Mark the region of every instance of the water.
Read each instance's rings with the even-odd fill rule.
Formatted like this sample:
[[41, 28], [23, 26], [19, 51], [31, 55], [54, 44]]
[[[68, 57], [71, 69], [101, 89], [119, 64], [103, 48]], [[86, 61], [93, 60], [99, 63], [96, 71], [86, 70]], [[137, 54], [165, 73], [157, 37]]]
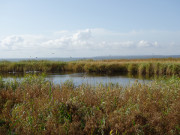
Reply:
[[[82, 84], [87, 84], [95, 86], [101, 83], [102, 84], [106, 84], [111, 83], [115, 84], [117, 83], [122, 86], [132, 85], [135, 81], [138, 81], [140, 83], [149, 83], [151, 80], [147, 78], [143, 77], [140, 78], [129, 75], [99, 75], [95, 74], [77, 73], [64, 73], [60, 74], [54, 73], [54, 74], [52, 73], [48, 74], [47, 73], [46, 79], [50, 80], [51, 81], [55, 84], [61, 84], [67, 81], [72, 81], [76, 87]], [[2, 76], [5, 81], [13, 78], [14, 77], [15, 77], [21, 80], [24, 76], [24, 74], [7, 74]]]
[[83, 84], [89, 84], [94, 86], [100, 84], [106, 84], [111, 83], [115, 84], [117, 83], [123, 86], [130, 85], [137, 81], [141, 83], [146, 83], [150, 82], [150, 80], [144, 79], [132, 78], [124, 75], [112, 75], [114, 76], [106, 75], [100, 75], [79, 73], [74, 73], [70, 74], [51, 74], [46, 77], [51, 80], [56, 84], [58, 84], [66, 82], [68, 80], [72, 81], [76, 86]]

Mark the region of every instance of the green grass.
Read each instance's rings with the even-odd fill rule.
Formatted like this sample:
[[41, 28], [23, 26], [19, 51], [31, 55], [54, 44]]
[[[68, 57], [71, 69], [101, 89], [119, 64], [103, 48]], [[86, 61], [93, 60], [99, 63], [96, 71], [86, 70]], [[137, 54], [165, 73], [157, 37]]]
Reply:
[[[128, 86], [125, 88], [118, 85], [111, 84], [103, 85], [101, 84], [95, 87], [85, 84], [75, 87], [72, 81], [68, 81], [61, 85], [53, 85], [50, 81], [46, 80], [44, 75], [40, 76], [32, 75], [34, 76], [27, 76], [21, 81], [15, 80], [4, 82], [0, 77], [0, 134], [34, 134], [32, 135], [41, 134], [80, 134], [125, 134], [171, 134], [175, 135], [180, 134], [180, 78], [176, 76], [166, 79], [166, 77], [156, 80], [150, 84], [142, 84], [135, 82], [133, 86]], [[144, 68], [144, 64], [141, 68], [142, 72], [147, 72], [148, 68]], [[93, 66], [91, 70], [94, 70]]]
[[15, 62], [1, 61], [0, 64], [0, 73], [17, 72], [27, 72], [32, 71], [32, 72], [36, 71], [41, 72], [63, 72], [67, 71], [76, 72], [99, 73], [113, 74], [116, 73], [130, 73], [134, 75], [138, 74], [141, 75], [180, 75], [180, 60], [179, 58], [175, 59], [170, 58], [166, 59], [150, 59], [124, 60], [97, 60], [99, 61], [90, 60], [74, 61], [70, 62], [50, 61], [42, 60], [38, 61], [34, 60]]

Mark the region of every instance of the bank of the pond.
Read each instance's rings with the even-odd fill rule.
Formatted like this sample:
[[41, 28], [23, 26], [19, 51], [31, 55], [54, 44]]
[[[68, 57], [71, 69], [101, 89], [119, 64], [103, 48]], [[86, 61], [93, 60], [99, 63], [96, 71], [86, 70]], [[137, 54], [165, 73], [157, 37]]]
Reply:
[[128, 73], [136, 75], [136, 74], [143, 75], [180, 75], [180, 58], [171, 58], [167, 59], [144, 59], [124, 60], [100, 60], [102, 61], [87, 60], [67, 62], [53, 61], [47, 61], [43, 60], [37, 61], [36, 60], [30, 61], [23, 61], [15, 62], [1, 61], [0, 64], [0, 73], [8, 72], [12, 73], [21, 72], [61, 72], [69, 71], [74, 72], [98, 73], [104, 73], [108, 74], [119, 73]]
[[153, 134], [170, 134], [175, 135], [180, 133], [180, 78], [176, 77], [173, 77], [169, 79], [160, 79], [163, 81], [155, 81], [150, 84], [141, 84], [136, 82], [134, 85], [125, 87], [125, 88], [118, 85], [112, 85], [110, 84], [105, 86], [101, 85], [94, 87], [83, 84], [78, 87], [74, 87], [73, 83], [67, 82], [61, 85], [55, 85], [51, 82], [47, 80], [42, 76], [34, 76], [25, 77], [21, 82], [15, 81], [5, 82], [0, 79], [0, 134], [32, 134], [36, 135], [43, 134], [100, 134]]

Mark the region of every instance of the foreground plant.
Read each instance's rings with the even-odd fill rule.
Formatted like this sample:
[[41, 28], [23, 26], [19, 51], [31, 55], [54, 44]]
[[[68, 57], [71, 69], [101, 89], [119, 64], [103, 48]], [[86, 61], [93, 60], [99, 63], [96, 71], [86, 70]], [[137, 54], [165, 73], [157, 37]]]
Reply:
[[163, 81], [158, 80], [151, 83], [143, 85], [137, 82], [134, 85], [124, 88], [118, 85], [108, 84], [110, 85], [101, 85], [94, 87], [86, 84], [76, 87], [69, 81], [60, 85], [54, 85], [43, 76], [27, 76], [24, 80], [20, 81], [15, 80], [10, 82], [4, 82], [0, 79], [0, 134], [79, 134], [145, 134], [180, 134], [180, 79], [175, 76], [169, 79], [163, 79]]

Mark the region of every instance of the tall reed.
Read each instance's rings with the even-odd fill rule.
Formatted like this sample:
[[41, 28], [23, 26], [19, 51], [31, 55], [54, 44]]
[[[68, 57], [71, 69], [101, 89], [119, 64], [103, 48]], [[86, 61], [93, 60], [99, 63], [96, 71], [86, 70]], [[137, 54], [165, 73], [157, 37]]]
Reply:
[[68, 62], [52, 61], [41, 60], [39, 61], [34, 60], [15, 62], [1, 61], [0, 64], [0, 73], [9, 72], [32, 72], [36, 71], [41, 72], [62, 72], [66, 71], [77, 72], [84, 72], [93, 73], [91, 72], [98, 73], [128, 73], [144, 75], [180, 75], [180, 59], [174, 59], [168, 58], [170, 59], [147, 59], [127, 60], [101, 60], [97, 61], [93, 60], [84, 60]]

